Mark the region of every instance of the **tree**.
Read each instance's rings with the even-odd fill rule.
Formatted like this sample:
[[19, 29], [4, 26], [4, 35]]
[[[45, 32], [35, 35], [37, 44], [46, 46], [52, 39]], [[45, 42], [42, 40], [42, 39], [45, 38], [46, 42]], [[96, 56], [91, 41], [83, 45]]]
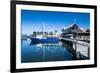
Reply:
[[35, 32], [34, 30], [33, 35], [36, 36], [37, 34], [36, 30]]
[[53, 32], [48, 33], [51, 35], [53, 35]]
[[57, 31], [57, 30], [55, 30], [54, 32], [56, 35]]

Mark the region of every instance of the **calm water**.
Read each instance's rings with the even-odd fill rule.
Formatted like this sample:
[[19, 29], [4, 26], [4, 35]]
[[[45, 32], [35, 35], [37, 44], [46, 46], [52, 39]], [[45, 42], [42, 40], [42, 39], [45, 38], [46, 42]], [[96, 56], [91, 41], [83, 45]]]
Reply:
[[38, 62], [53, 61], [57, 61], [72, 60], [73, 58], [73, 56], [69, 49], [70, 49], [70, 46], [68, 44], [61, 42], [60, 42], [56, 44], [36, 44], [32, 43], [30, 39], [26, 39], [28, 40], [24, 40], [22, 41], [21, 56], [21, 62], [23, 63], [34, 62]]

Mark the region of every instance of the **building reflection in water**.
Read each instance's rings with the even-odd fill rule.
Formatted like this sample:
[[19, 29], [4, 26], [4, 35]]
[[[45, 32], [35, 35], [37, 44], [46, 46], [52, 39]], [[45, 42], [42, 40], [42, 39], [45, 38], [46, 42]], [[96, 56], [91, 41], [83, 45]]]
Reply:
[[78, 52], [73, 49], [73, 44], [71, 43], [66, 42], [62, 40], [58, 43], [54, 44], [50, 44], [49, 42], [49, 44], [41, 43], [34, 43], [29, 39], [25, 39], [21, 41], [22, 45], [22, 47], [21, 54], [22, 52], [21, 57], [22, 63], [31, 62], [38, 62], [53, 61], [60, 61], [75, 60], [82, 60], [87, 58], [83, 58], [82, 59], [81, 54], [77, 53]]

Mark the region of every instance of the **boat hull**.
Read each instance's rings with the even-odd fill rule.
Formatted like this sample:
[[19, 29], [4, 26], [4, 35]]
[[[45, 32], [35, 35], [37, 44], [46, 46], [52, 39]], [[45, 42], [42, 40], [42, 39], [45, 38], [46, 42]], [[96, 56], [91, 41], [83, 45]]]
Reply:
[[41, 39], [41, 43], [58, 43], [59, 41], [59, 39], [57, 38], [47, 38], [45, 39]]
[[31, 38], [32, 42], [35, 43], [58, 43], [59, 41], [59, 39], [57, 38], [42, 38], [44, 39], [36, 38]]

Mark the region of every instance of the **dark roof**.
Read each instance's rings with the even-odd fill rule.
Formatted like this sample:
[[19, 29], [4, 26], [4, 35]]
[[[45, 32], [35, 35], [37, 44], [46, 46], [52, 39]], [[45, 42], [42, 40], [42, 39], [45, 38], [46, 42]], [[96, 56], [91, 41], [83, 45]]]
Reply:
[[66, 29], [63, 29], [62, 32], [65, 33], [72, 33], [79, 32], [77, 33], [83, 32], [79, 27], [77, 24], [73, 24], [72, 26]]
[[87, 28], [86, 32], [90, 32], [89, 28], [88, 30]]

